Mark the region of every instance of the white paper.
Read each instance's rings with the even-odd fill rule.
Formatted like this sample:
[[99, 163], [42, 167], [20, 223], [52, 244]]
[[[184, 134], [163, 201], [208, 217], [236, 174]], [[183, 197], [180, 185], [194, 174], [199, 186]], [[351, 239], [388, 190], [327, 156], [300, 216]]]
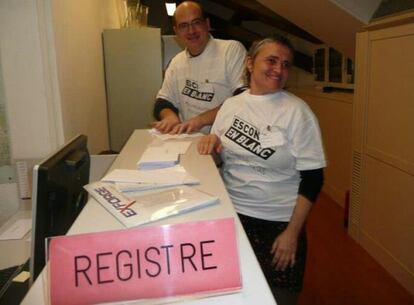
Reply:
[[26, 271], [23, 271], [18, 274], [18, 275], [13, 278], [13, 282], [16, 282], [23, 283], [29, 279], [30, 277], [30, 273]]
[[190, 184], [199, 183], [198, 179], [195, 178], [188, 173], [182, 165], [178, 165], [168, 168], [162, 169], [158, 169], [150, 171], [134, 170], [120, 169], [116, 169], [112, 171], [108, 174], [102, 178], [102, 181], [111, 182], [132, 183], [151, 184]]
[[171, 167], [176, 165], [179, 161], [179, 153], [173, 151], [173, 152], [169, 151], [167, 147], [161, 146], [149, 146], [144, 152], [140, 159], [137, 163], [138, 169], [155, 169]]
[[190, 187], [186, 186], [182, 186], [154, 192], [140, 194], [127, 197], [114, 189], [111, 184], [100, 182], [95, 182], [84, 187], [91, 195], [96, 200], [125, 226], [130, 227], [136, 226], [186, 212], [219, 203], [219, 198]]
[[148, 146], [141, 157], [137, 164], [138, 169], [143, 170], [149, 170], [165, 168], [171, 167], [176, 165], [179, 161], [179, 156], [186, 153], [192, 142], [190, 141], [176, 141], [164, 142], [158, 139], [154, 139]]
[[147, 147], [147, 151], [149, 148], [149, 151], [153, 150], [157, 152], [158, 151], [159, 151], [164, 154], [185, 154], [192, 143], [192, 141], [175, 140], [171, 141], [163, 141], [159, 139], [153, 139], [149, 144]]
[[19, 219], [12, 224], [7, 230], [0, 235], [0, 240], [13, 240], [22, 239], [31, 229], [32, 224], [32, 220], [29, 218], [25, 218], [23, 219]]
[[179, 185], [181, 184], [173, 183], [158, 184], [154, 183], [133, 183], [115, 182], [115, 188], [119, 191], [123, 193], [142, 192], [150, 190], [154, 190], [175, 186]]
[[164, 142], [162, 146], [168, 153], [177, 154], [185, 154], [192, 142], [190, 141], [172, 141], [168, 142]]
[[161, 133], [157, 130], [153, 128], [154, 129], [149, 130], [149, 133], [164, 141], [174, 139], [178, 139], [189, 138], [200, 137], [204, 135], [204, 134], [198, 132], [187, 134], [173, 134], [175, 135], [167, 134], [163, 134]]

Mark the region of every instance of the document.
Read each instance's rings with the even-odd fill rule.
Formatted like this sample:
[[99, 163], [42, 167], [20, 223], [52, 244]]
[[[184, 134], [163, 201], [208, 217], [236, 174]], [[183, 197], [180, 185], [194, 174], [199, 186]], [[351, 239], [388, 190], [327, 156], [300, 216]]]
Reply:
[[128, 196], [119, 192], [110, 184], [102, 182], [96, 182], [91, 184], [86, 185], [85, 188], [94, 199], [96, 200], [126, 227], [132, 227], [151, 222], [175, 215], [184, 213], [218, 203], [220, 198], [188, 186], [180, 186], [160, 191], [148, 192], [140, 195]]
[[187, 134], [173, 134], [175, 135], [169, 134], [163, 134], [161, 133], [157, 130], [153, 128], [149, 130], [149, 133], [164, 141], [174, 139], [180, 139], [189, 138], [200, 137], [204, 135], [204, 134], [198, 132]]
[[173, 167], [179, 163], [179, 154], [175, 152], [168, 151], [168, 149], [162, 146], [157, 147], [153, 147], [149, 146], [144, 152], [137, 164], [138, 169], [143, 170], [147, 170], [164, 168]]
[[193, 184], [198, 184], [199, 180], [195, 178], [186, 171], [184, 167], [180, 165], [178, 165], [169, 168], [152, 170], [151, 171], [139, 170], [115, 169], [108, 174], [102, 178], [102, 181], [116, 183], [120, 185], [123, 183], [131, 184], [136, 184], [137, 188], [142, 187], [153, 185], [170, 185]]
[[170, 153], [183, 154], [185, 154], [192, 142], [190, 141], [172, 141], [168, 142], [163, 142], [162, 147]]
[[23, 283], [29, 279], [30, 277], [30, 273], [26, 271], [21, 271], [18, 275], [13, 278], [13, 282]]
[[145, 170], [149, 170], [172, 167], [178, 164], [180, 155], [185, 154], [192, 142], [190, 141], [182, 141], [162, 142], [154, 140], [147, 148], [144, 152], [140, 159], [137, 163], [138, 169]]
[[21, 239], [31, 230], [32, 222], [31, 218], [26, 218], [24, 219], [20, 219], [16, 221], [5, 231], [0, 235], [0, 240], [14, 240]]

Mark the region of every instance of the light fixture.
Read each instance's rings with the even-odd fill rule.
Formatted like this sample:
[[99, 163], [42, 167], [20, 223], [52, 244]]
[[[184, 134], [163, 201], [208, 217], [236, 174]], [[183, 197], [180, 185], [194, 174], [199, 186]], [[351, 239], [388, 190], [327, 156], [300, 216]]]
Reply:
[[166, 1], [165, 5], [166, 5], [167, 12], [168, 16], [173, 16], [176, 9], [176, 3], [172, 1]]

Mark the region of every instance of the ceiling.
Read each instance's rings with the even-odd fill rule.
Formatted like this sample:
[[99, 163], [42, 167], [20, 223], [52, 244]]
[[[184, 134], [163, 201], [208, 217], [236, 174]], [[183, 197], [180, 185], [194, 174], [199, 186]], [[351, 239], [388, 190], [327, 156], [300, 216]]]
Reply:
[[[235, 39], [243, 43], [247, 48], [255, 41], [269, 35], [269, 32], [281, 34], [289, 34], [314, 44], [319, 44], [323, 42], [291, 22], [270, 10], [265, 6], [256, 1], [250, 0], [199, 0], [205, 11], [206, 16], [210, 19], [212, 27], [212, 33], [214, 37], [225, 39]], [[306, 54], [300, 51], [296, 51], [295, 56], [295, 65], [308, 72], [312, 72], [313, 63], [311, 54]], [[263, 28], [268, 29], [265, 34]], [[178, 4], [184, 1], [177, 1]]]
[[[284, 0], [198, 0], [204, 8], [206, 15], [211, 21], [213, 36], [217, 38], [230, 39], [235, 39], [241, 42], [247, 47], [254, 41], [276, 33], [284, 35], [309, 45], [325, 44], [336, 49], [348, 57], [354, 60], [355, 48], [355, 34], [367, 24], [376, 11], [380, 11], [381, 16], [386, 15], [388, 10], [393, 13], [400, 8], [407, 9], [407, 1], [414, 2], [414, 0], [298, 0], [291, 1]], [[299, 49], [295, 54], [295, 65], [304, 70], [312, 72], [312, 54]], [[166, 0], [140, 0], [150, 6], [150, 13], [159, 15]], [[157, 24], [151, 24], [162, 28], [164, 34], [173, 34], [170, 21], [164, 12], [164, 15]], [[177, 5], [185, 0], [176, 0]], [[395, 3], [391, 7], [390, 2]]]
[[[276, 34], [281, 34], [289, 37], [296, 48], [295, 57], [295, 65], [305, 71], [312, 72], [313, 62], [313, 54], [312, 50], [315, 44], [325, 44], [336, 49], [340, 52], [353, 59], [355, 51], [355, 34], [365, 24], [338, 5], [331, 2], [344, 0], [298, 0], [292, 1], [256, 0], [199, 0], [211, 22], [213, 36], [217, 38], [230, 39], [235, 39], [241, 42], [248, 48], [253, 41]], [[299, 41], [310, 46], [302, 50], [295, 45]], [[364, 0], [373, 2], [381, 0]], [[185, 0], [177, 0], [178, 4]]]

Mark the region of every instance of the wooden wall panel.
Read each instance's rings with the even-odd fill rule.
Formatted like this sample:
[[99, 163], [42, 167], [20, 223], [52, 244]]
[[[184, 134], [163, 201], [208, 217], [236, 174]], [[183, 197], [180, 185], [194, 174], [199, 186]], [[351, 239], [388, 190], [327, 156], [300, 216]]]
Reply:
[[350, 190], [351, 160], [351, 140], [352, 118], [352, 94], [324, 93], [319, 92], [315, 89], [311, 90], [295, 89], [291, 89], [292, 92], [307, 102], [317, 117], [319, 122], [322, 134], [328, 165], [325, 171], [325, 176], [324, 191], [340, 205], [344, 206], [346, 192]]
[[[414, 81], [414, 58], [413, 54], [414, 46], [414, 35], [405, 36], [387, 35], [378, 39], [372, 40], [371, 47], [370, 82], [368, 93], [367, 132], [366, 145], [369, 154], [373, 155], [404, 170], [409, 170], [410, 174], [414, 174], [414, 133], [412, 127], [414, 115], [414, 90], [411, 89]], [[383, 63], [385, 58], [392, 60], [392, 64]]]
[[[360, 155], [360, 161], [353, 164], [353, 174], [351, 197], [351, 207], [358, 207], [360, 211], [351, 211], [351, 224], [349, 233], [414, 296], [414, 200], [414, 93], [412, 86], [414, 79], [414, 12], [401, 15], [399, 19], [392, 17], [371, 24], [357, 36], [356, 80], [354, 110], [353, 141], [353, 156]], [[358, 205], [353, 202], [359, 201]]]
[[413, 206], [414, 190], [414, 177], [392, 166], [371, 157], [366, 157], [365, 175], [366, 185], [364, 194], [364, 203], [361, 209], [361, 224], [360, 228], [361, 232], [365, 237], [373, 240], [379, 248], [389, 253], [402, 265], [414, 271], [414, 243], [412, 238], [414, 235], [414, 210]]

